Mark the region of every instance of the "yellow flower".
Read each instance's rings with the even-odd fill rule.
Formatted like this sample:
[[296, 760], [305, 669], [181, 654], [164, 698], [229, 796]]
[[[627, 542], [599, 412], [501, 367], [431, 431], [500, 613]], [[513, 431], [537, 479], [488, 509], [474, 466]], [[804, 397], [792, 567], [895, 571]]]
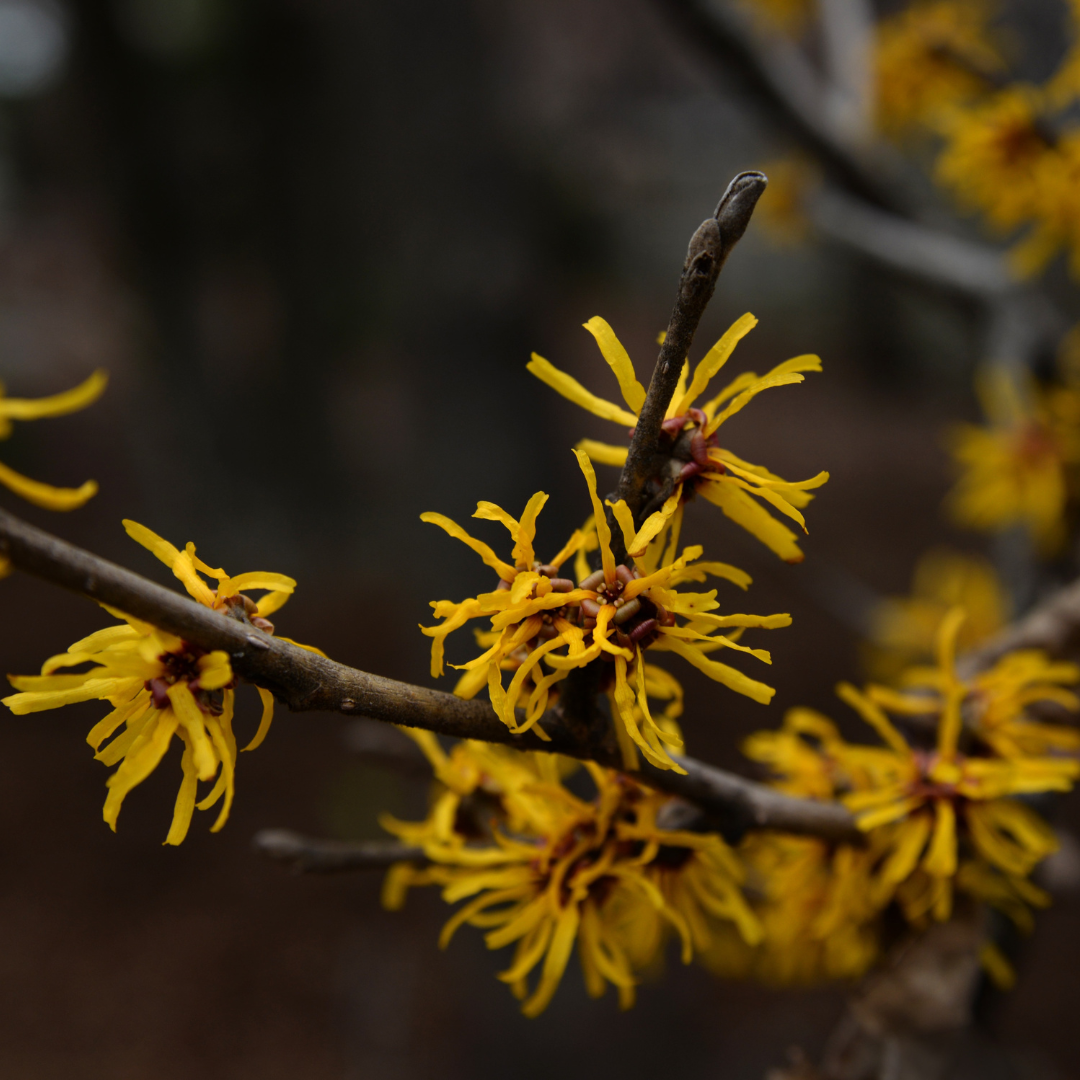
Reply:
[[[12, 434], [12, 421], [30, 420], [60, 416], [83, 409], [94, 402], [104, 390], [107, 383], [107, 374], [99, 369], [80, 385], [70, 390], [48, 397], [32, 400], [7, 397], [0, 382], [0, 439], [7, 439]], [[33, 504], [47, 509], [65, 511], [80, 507], [96, 494], [99, 485], [90, 479], [76, 489], [58, 488], [25, 477], [0, 462], [0, 483], [16, 494]]]
[[871, 966], [879, 952], [877, 920], [879, 909], [873, 898], [871, 871], [875, 855], [869, 851], [842, 845], [836, 848], [814, 838], [772, 833], [752, 833], [738, 850], [747, 868], [747, 893], [764, 934], [756, 946], [737, 939], [729, 932], [700, 957], [705, 967], [722, 977], [751, 978], [769, 985], [812, 985], [820, 982], [858, 978]]
[[[755, 941], [761, 932], [740, 891], [741, 869], [734, 854], [718, 836], [664, 828], [657, 819], [670, 799], [612, 771], [586, 762], [596, 793], [590, 800], [573, 795], [560, 781], [570, 767], [555, 757], [463, 742], [447, 756], [432, 737], [417, 738], [446, 788], [423, 823], [405, 823], [384, 816], [383, 826], [409, 844], [419, 845], [432, 865], [424, 869], [399, 863], [388, 873], [383, 896], [387, 908], [400, 907], [410, 886], [437, 884], [448, 903], [468, 900], [444, 926], [439, 945], [445, 948], [458, 928], [466, 924], [487, 930], [484, 941], [492, 950], [515, 944], [511, 966], [498, 976], [517, 996], [527, 1017], [540, 1014], [554, 996], [576, 943], [588, 994], [599, 998], [609, 983], [615, 986], [623, 1009], [634, 1003], [636, 974], [655, 960], [670, 930], [681, 938], [683, 960], [688, 963], [696, 949], [712, 943], [715, 925], [731, 921], [748, 940]], [[528, 982], [538, 967], [540, 975], [531, 988]]]
[[[1003, 758], [962, 753], [959, 748], [963, 725], [962, 709], [971, 689], [955, 673], [955, 644], [964, 613], [956, 608], [944, 618], [939, 634], [937, 667], [909, 672], [907, 682], [914, 692], [906, 694], [871, 685], [864, 694], [843, 683], [838, 692], [879, 734], [885, 747], [845, 746], [839, 760], [853, 772], [853, 789], [842, 799], [856, 813], [859, 828], [868, 832], [896, 823], [890, 854], [881, 870], [882, 881], [898, 888], [898, 897], [909, 919], [917, 921], [931, 911], [936, 919], [947, 919], [951, 909], [952, 882], [958, 867], [958, 838], [966, 841], [987, 861], [1008, 874], [1025, 878], [1039, 861], [1058, 847], [1053, 832], [1034, 811], [1010, 796], [1070, 789], [1080, 770], [1076, 758], [1018, 755]], [[886, 715], [885, 709], [904, 716], [937, 716], [937, 738], [934, 750], [912, 748]]]
[[[616, 565], [604, 509], [597, 494], [593, 464], [582, 450], [576, 456], [587, 481], [593, 508], [593, 526], [603, 566], [578, 583], [549, 575], [586, 539], [579, 531], [549, 567], [535, 564], [532, 546], [536, 517], [547, 496], [537, 492], [519, 523], [495, 505], [482, 502], [476, 516], [502, 521], [515, 539], [514, 565], [502, 561], [484, 544], [441, 515], [422, 515], [472, 547], [500, 577], [499, 589], [459, 603], [440, 601], [431, 604], [442, 625], [421, 630], [433, 638], [432, 673], [442, 673], [443, 643], [449, 633], [473, 617], [490, 617], [491, 632], [477, 636], [486, 651], [462, 666], [466, 673], [454, 691], [460, 696], [473, 697], [486, 682], [494, 710], [514, 733], [534, 728], [547, 707], [552, 687], [575, 669], [596, 662], [606, 665], [605, 683], [610, 690], [621, 748], [627, 768], [636, 768], [638, 750], [655, 766], [682, 771], [666, 747], [682, 748], [682, 740], [674, 721], [681, 707], [681, 689], [671, 677], [645, 665], [642, 652], [650, 648], [675, 652], [713, 679], [763, 704], [772, 699], [773, 689], [706, 655], [727, 647], [771, 664], [769, 652], [744, 646], [721, 629], [776, 628], [790, 625], [790, 615], [717, 615], [716, 589], [706, 593], [679, 592], [675, 587], [683, 581], [703, 581], [708, 573], [746, 587], [748, 576], [725, 563], [697, 563], [703, 549], [691, 546], [676, 559], [678, 528], [671, 530], [666, 553], [659, 537], [677, 508], [675, 494], [635, 532], [628, 507], [622, 500], [612, 508], [630, 554], [628, 564]], [[671, 701], [663, 719], [653, 719], [648, 697]], [[520, 701], [525, 702], [525, 719], [519, 726], [514, 712]], [[502, 670], [514, 670], [509, 687], [503, 687]]]
[[[1046, 701], [1075, 708], [1078, 700], [1061, 685], [1079, 680], [1080, 671], [1072, 665], [1051, 663], [1044, 655], [1028, 651], [1009, 654], [988, 671], [965, 683], [955, 672], [956, 641], [965, 615], [956, 607], [944, 617], [938, 633], [936, 666], [906, 671], [903, 692], [872, 684], [863, 691], [842, 683], [837, 692], [881, 737], [884, 747], [846, 743], [830, 720], [808, 709], [790, 710], [780, 732], [759, 732], [746, 741], [745, 752], [771, 769], [776, 787], [790, 794], [821, 799], [840, 798], [856, 815], [858, 827], [867, 833], [867, 846], [844, 857], [858, 912], [847, 920], [865, 928], [895, 898], [907, 919], [920, 924], [928, 914], [947, 919], [961, 860], [973, 854], [1009, 881], [1025, 879], [1037, 863], [1058, 847], [1053, 832], [1037, 814], [1012, 796], [1070, 789], [1080, 772], [1075, 731], [1032, 721], [1023, 712], [1028, 705]], [[907, 718], [914, 734], [935, 732], [935, 745], [907, 741], [887, 713]], [[790, 931], [795, 909], [771, 916], [758, 904], [756, 908], [770, 941], [770, 916]], [[1010, 886], [1017, 895], [1033, 895], [1026, 884]], [[752, 890], [756, 861], [747, 855]], [[961, 887], [973, 893], [969, 870]]]
[[1068, 469], [1080, 462], [1080, 394], [1063, 387], [1049, 393], [1032, 386], [1020, 389], [1008, 374], [997, 369], [977, 382], [977, 389], [990, 426], [957, 425], [950, 436], [951, 452], [962, 473], [946, 505], [956, 523], [983, 531], [1000, 531], [1015, 525], [1024, 525], [1045, 554], [1055, 552], [1065, 540], [1065, 513], [1069, 492]]
[[1011, 230], [1034, 219], [1040, 207], [1039, 173], [1048, 157], [1055, 155], [1042, 126], [1040, 99], [1032, 88], [1011, 85], [972, 107], [952, 110], [940, 124], [946, 142], [935, 168], [938, 181], [952, 190], [961, 206], [982, 212], [993, 228]]
[[[17, 693], [2, 700], [17, 716], [87, 700], [107, 700], [114, 709], [93, 727], [86, 739], [100, 762], [120, 766], [109, 778], [103, 817], [114, 831], [124, 797], [158, 767], [175, 735], [183, 742], [182, 781], [166, 843], [176, 845], [185, 839], [195, 807], [205, 810], [224, 800], [212, 832], [225, 825], [233, 799], [237, 749], [232, 727], [236, 681], [226, 652], [205, 650], [121, 612], [105, 608], [123, 623], [93, 633], [44, 663], [40, 676], [8, 676]], [[266, 617], [285, 603], [295, 588], [295, 580], [276, 573], [252, 572], [232, 577], [201, 562], [190, 542], [183, 552], [135, 521], [124, 521], [128, 534], [169, 566], [195, 600], [217, 610], [235, 608], [257, 626], [274, 632]], [[245, 750], [255, 749], [267, 735], [273, 714], [273, 696], [258, 687], [264, 710], [258, 731]], [[196, 804], [198, 782], [216, 778], [210, 792]], [[81, 674], [56, 674], [59, 670], [87, 664], [96, 665]], [[246, 589], [267, 590], [257, 604], [240, 591]], [[212, 590], [200, 574], [217, 580], [217, 588]]]
[[961, 606], [969, 613], [961, 629], [957, 648], [966, 651], [987, 640], [1004, 627], [1008, 616], [1008, 601], [993, 566], [982, 557], [936, 548], [923, 555], [915, 567], [910, 596], [884, 599], [873, 611], [870, 635], [873, 648], [868, 658], [875, 678], [889, 682], [903, 667], [932, 658], [937, 629], [950, 607]]
[[1080, 182], [1080, 135], [1074, 130], [1056, 135], [1052, 150], [1042, 155], [1036, 165], [1034, 180], [1034, 208], [1030, 216], [1033, 227], [1014, 247], [1010, 254], [1010, 264], [1019, 276], [1028, 277], [1040, 272], [1063, 247], [1069, 254], [1069, 271], [1074, 278], [1080, 278], [1080, 198], [1077, 193]]
[[[681, 519], [681, 503], [695, 493], [719, 506], [728, 517], [756, 537], [787, 562], [802, 562], [803, 556], [793, 532], [769, 513], [768, 506], [795, 522], [806, 532], [805, 521], [800, 511], [812, 498], [809, 491], [827, 482], [829, 473], [821, 472], [809, 480], [792, 483], [719, 447], [717, 433], [720, 426], [766, 388], [803, 382], [803, 372], [821, 370], [820, 358], [808, 354], [783, 362], [762, 378], [746, 371], [699, 408], [694, 405], [729, 358], [737, 344], [758, 322], [748, 313], [735, 322], [697, 365], [691, 378], [687, 361], [663, 426], [663, 437], [670, 442], [667, 474], [653, 478], [646, 495], [660, 503], [679, 495], [670, 527], [675, 528]], [[633, 429], [646, 395], [627, 353], [606, 321], [596, 316], [583, 325], [595, 338], [605, 359], [615, 375], [627, 409], [596, 396], [534, 352], [528, 370], [559, 393], [596, 416]], [[628, 448], [585, 439], [577, 446], [601, 464], [623, 466]]]
[[942, 111], [977, 98], [988, 90], [1004, 66], [1000, 56], [987, 35], [988, 7], [985, 3], [956, 0], [933, 0], [913, 4], [879, 23], [876, 56], [878, 122], [885, 131], [894, 135], [904, 134], [915, 125], [931, 123]]

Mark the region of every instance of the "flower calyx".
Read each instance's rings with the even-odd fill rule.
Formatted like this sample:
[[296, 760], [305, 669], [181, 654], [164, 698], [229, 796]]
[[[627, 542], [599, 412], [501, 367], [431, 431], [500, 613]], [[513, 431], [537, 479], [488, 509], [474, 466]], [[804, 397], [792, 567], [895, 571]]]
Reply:
[[[633, 650], [635, 646], [646, 648], [656, 640], [661, 626], [675, 626], [675, 615], [643, 594], [629, 599], [623, 595], [627, 585], [643, 576], [638, 568], [620, 564], [615, 569], [614, 580], [608, 582], [603, 570], [598, 570], [583, 580], [579, 588], [596, 592], [596, 598], [581, 600], [580, 607], [583, 629], [588, 633], [594, 630], [602, 607], [609, 605], [616, 610], [610, 621], [615, 628], [614, 637], [621, 647]], [[614, 659], [613, 654], [604, 652], [600, 655], [610, 660]]]

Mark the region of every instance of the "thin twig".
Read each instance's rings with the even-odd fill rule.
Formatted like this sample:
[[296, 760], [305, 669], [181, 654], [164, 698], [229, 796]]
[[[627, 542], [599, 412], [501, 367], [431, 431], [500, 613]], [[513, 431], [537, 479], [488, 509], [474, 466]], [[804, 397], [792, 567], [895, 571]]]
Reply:
[[252, 846], [261, 853], [277, 861], [288, 863], [296, 873], [327, 873], [365, 869], [385, 869], [398, 861], [426, 861], [422, 850], [396, 841], [379, 841], [349, 842], [309, 838], [285, 829], [263, 829], [253, 837]]
[[[767, 185], [767, 178], [759, 172], [743, 172], [731, 181], [713, 216], [702, 223], [691, 239], [679, 284], [677, 296], [644, 403], [640, 411], [618, 487], [618, 496], [626, 501], [636, 520], [642, 512], [647, 482], [657, 474], [661, 428], [700, 320], [709, 301], [724, 263], [746, 230], [756, 205]], [[613, 529], [613, 538], [621, 550], [621, 530]], [[626, 553], [616, 551], [617, 559]]]
[[[206, 607], [112, 563], [65, 542], [0, 510], [0, 551], [17, 568], [146, 621], [205, 649], [227, 651], [236, 674], [270, 691], [294, 711], [332, 711], [430, 730], [443, 735], [507, 744], [522, 750], [543, 750], [591, 760], [619, 770], [622, 760], [616, 751], [587, 745], [575, 738], [559, 709], [550, 710], [541, 720], [549, 742], [532, 732], [514, 736], [485, 701], [460, 699], [451, 694], [388, 679], [329, 660]], [[852, 816], [843, 806], [795, 799], [692, 759], [685, 759], [687, 777], [645, 766], [637, 775], [645, 783], [684, 797], [731, 828], [771, 828], [817, 835], [832, 840], [859, 840]]]

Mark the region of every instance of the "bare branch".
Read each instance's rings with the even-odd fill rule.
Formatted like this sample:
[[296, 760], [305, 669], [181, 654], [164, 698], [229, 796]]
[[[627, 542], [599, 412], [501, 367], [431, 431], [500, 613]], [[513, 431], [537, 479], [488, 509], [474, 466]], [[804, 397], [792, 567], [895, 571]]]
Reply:
[[308, 838], [292, 831], [281, 829], [265, 829], [257, 833], [251, 842], [254, 849], [272, 859], [288, 864], [295, 873], [328, 873], [366, 869], [385, 869], [398, 861], [427, 861], [422, 850], [396, 841], [379, 841], [349, 842]]
[[972, 651], [960, 659], [957, 667], [962, 678], [969, 678], [992, 665], [1008, 652], [1019, 649], [1042, 649], [1056, 659], [1080, 661], [1080, 578], [1057, 592], [985, 645]]
[[872, 134], [874, 103], [874, 74], [873, 70], [874, 16], [872, 6], [867, 0], [818, 0], [817, 6], [822, 32], [824, 59], [828, 80], [825, 103], [831, 128], [839, 132], [847, 145], [865, 144]]
[[896, 183], [888, 180], [882, 153], [850, 141], [847, 132], [831, 123], [825, 90], [804, 57], [790, 44], [781, 40], [770, 41], [767, 48], [760, 43], [744, 13], [737, 10], [733, 4], [700, 0], [657, 0], [684, 30], [688, 39], [709, 54], [723, 78], [737, 82], [782, 130], [793, 136], [822, 163], [828, 173], [850, 191], [880, 207], [901, 210], [908, 204]]
[[[658, 471], [659, 443], [661, 428], [700, 320], [709, 301], [724, 263], [746, 230], [757, 203], [767, 184], [767, 178], [759, 172], [744, 172], [732, 180], [712, 217], [703, 222], [692, 237], [680, 280], [676, 301], [629, 448], [618, 489], [618, 496], [626, 501], [636, 519], [642, 511], [646, 484]], [[621, 550], [621, 530], [613, 529], [613, 537]], [[625, 553], [619, 550], [615, 555], [619, 560]]]
[[[432, 731], [447, 736], [508, 744], [522, 750], [544, 750], [592, 760], [618, 770], [622, 761], [614, 749], [591, 746], [577, 738], [558, 708], [550, 711], [541, 719], [549, 741], [531, 732], [514, 736], [487, 703], [388, 679], [355, 669], [306, 651], [202, 605], [53, 536], [0, 510], [0, 550], [17, 568], [135, 616], [206, 649], [228, 651], [236, 674], [269, 690], [294, 711], [334, 711]], [[688, 776], [646, 767], [637, 775], [643, 782], [688, 799], [731, 828], [771, 828], [822, 836], [832, 840], [859, 840], [852, 816], [843, 806], [792, 798], [692, 759], [683, 760]]]
[[984, 300], [993, 300], [1017, 290], [1017, 283], [1009, 272], [1002, 254], [993, 248], [914, 223], [901, 216], [881, 210], [859, 199], [827, 187], [808, 201], [807, 212], [812, 224], [825, 236], [841, 243], [892, 269], [923, 281]]

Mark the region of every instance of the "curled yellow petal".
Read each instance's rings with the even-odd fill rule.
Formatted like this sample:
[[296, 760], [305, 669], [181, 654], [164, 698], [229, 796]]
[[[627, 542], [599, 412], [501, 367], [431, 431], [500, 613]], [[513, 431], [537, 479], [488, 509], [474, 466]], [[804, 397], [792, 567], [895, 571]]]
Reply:
[[98, 492], [97, 481], [89, 480], [76, 489], [55, 487], [26, 477], [0, 462], [0, 483], [17, 495], [36, 506], [57, 511], [68, 511], [81, 507]]
[[98, 369], [82, 383], [68, 391], [38, 399], [24, 399], [0, 397], [0, 416], [17, 420], [28, 420], [65, 415], [82, 409], [93, 403], [103, 393], [108, 381], [108, 374], [102, 369]]
[[617, 378], [624, 401], [635, 414], [639, 413], [646, 397], [646, 390], [637, 379], [632, 362], [623, 346], [608, 323], [601, 317], [595, 316], [582, 325], [593, 335], [606, 361]]
[[527, 366], [527, 370], [560, 394], [591, 413], [604, 419], [616, 422], [628, 427], [633, 427], [637, 422], [636, 415], [594, 395], [570, 376], [560, 371], [548, 361], [533, 352], [532, 358]]

